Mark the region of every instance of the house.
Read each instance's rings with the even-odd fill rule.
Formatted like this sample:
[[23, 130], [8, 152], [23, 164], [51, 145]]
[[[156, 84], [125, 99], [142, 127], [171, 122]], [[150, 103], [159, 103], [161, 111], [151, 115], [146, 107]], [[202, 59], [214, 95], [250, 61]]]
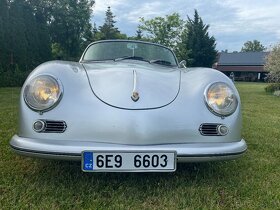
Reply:
[[214, 68], [222, 72], [228, 76], [233, 75], [236, 81], [263, 81], [267, 73], [269, 73], [264, 70], [265, 59], [268, 54], [268, 52], [239, 52], [229, 53], [223, 52], [219, 54], [218, 58], [218, 62], [213, 65], [213, 69]]

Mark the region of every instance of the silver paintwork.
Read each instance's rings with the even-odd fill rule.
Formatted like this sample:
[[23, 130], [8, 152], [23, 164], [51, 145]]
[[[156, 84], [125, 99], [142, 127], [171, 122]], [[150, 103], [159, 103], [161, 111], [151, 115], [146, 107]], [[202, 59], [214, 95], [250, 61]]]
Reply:
[[[47, 62], [37, 67], [29, 76], [23, 86], [22, 91], [32, 78], [44, 74], [52, 75], [60, 80], [64, 88], [63, 98], [54, 109], [42, 113], [34, 112], [24, 103], [23, 91], [20, 98], [20, 118], [18, 135], [13, 136], [10, 144], [20, 154], [50, 158], [58, 158], [80, 160], [81, 152], [85, 150], [164, 150], [169, 149], [177, 152], [179, 161], [204, 161], [236, 158], [247, 149], [245, 141], [241, 137], [241, 105], [239, 95], [232, 81], [219, 71], [207, 68], [194, 68], [182, 69], [178, 67], [165, 67], [160, 65], [131, 60], [116, 61], [111, 61], [88, 63], [83, 63], [60, 61]], [[210, 112], [204, 102], [204, 91], [209, 85], [216, 82], [224, 82], [229, 85], [237, 96], [239, 102], [236, 111], [231, 115], [223, 118]], [[62, 120], [67, 123], [67, 130], [63, 133], [38, 133], [33, 130], [33, 124], [37, 119]], [[218, 123], [226, 125], [230, 130], [226, 136], [202, 136], [199, 131], [199, 126], [203, 123]], [[141, 98], [136, 102], [131, 99], [131, 90], [133, 90], [133, 71], [137, 71], [137, 89]]]
[[16, 145], [15, 151], [23, 155], [47, 158], [62, 159], [68, 159], [80, 161], [81, 159], [81, 153], [84, 151], [109, 151], [113, 152], [120, 151], [125, 152], [146, 151], [176, 151], [177, 155], [177, 160], [180, 162], [205, 161], [231, 159], [241, 156], [246, 151], [247, 147], [245, 142], [243, 139], [237, 142], [223, 143], [196, 143], [174, 144], [146, 145], [124, 145], [120, 144], [98, 143], [87, 141], [73, 141], [47, 140], [41, 141], [37, 139], [25, 138], [14, 135], [11, 141], [11, 146]]
[[[112, 60], [105, 63], [97, 64], [89, 63], [91, 64], [83, 64], [93, 92], [92, 97], [96, 97], [107, 104], [118, 108], [135, 110], [148, 109], [155, 109], [166, 106], [173, 102], [179, 93], [180, 87], [180, 77], [181, 71], [178, 71], [178, 68], [171, 68], [155, 64], [151, 64], [139, 61], [124, 61], [113, 62]], [[136, 103], [130, 98], [134, 85], [134, 76], [133, 71], [137, 71], [137, 91], [141, 98]]]

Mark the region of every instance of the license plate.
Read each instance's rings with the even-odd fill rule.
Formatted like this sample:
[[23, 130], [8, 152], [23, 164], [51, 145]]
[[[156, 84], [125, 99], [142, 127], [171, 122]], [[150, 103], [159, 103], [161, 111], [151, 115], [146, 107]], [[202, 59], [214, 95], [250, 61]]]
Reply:
[[82, 154], [82, 170], [85, 172], [139, 172], [143, 171], [150, 172], [161, 172], [176, 171], [176, 152], [172, 151], [162, 152], [146, 152], [148, 151], [142, 152], [143, 151], [129, 152], [93, 151], [84, 151]]

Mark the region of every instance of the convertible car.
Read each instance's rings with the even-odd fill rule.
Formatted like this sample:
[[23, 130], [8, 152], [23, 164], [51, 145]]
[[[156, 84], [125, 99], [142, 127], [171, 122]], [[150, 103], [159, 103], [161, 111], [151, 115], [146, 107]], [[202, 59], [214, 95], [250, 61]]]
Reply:
[[121, 40], [108, 40], [91, 43], [86, 49], [78, 62], [56, 61], [47, 62], [39, 66], [30, 74], [22, 88], [20, 100], [20, 117], [18, 134], [13, 136], [10, 142], [12, 149], [19, 154], [36, 157], [72, 160], [81, 161], [82, 170], [86, 172], [113, 171], [152, 172], [175, 171], [177, 162], [190, 162], [233, 159], [242, 155], [247, 149], [246, 143], [241, 136], [241, 107], [239, 95], [232, 81], [219, 71], [208, 68], [185, 68], [185, 61], [178, 62], [174, 53], [167, 47], [149, 42]]

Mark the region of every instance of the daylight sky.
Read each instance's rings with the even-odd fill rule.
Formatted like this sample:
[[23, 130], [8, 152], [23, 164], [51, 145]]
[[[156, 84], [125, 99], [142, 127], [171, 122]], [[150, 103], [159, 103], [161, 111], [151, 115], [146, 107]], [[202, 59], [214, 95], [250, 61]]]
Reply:
[[180, 14], [184, 20], [188, 16], [193, 17], [194, 9], [197, 9], [199, 14], [205, 23], [210, 24], [210, 34], [216, 38], [218, 50], [239, 51], [246, 40], [258, 40], [267, 47], [280, 42], [280, 0], [199, 0], [118, 0], [96, 0], [93, 12], [92, 22], [96, 22], [97, 26], [103, 24], [107, 7], [110, 6], [117, 22], [116, 25], [122, 33], [126, 33], [130, 36], [134, 35], [139, 21], [139, 17], [143, 17], [147, 19], [159, 16], [164, 16], [176, 12]]

